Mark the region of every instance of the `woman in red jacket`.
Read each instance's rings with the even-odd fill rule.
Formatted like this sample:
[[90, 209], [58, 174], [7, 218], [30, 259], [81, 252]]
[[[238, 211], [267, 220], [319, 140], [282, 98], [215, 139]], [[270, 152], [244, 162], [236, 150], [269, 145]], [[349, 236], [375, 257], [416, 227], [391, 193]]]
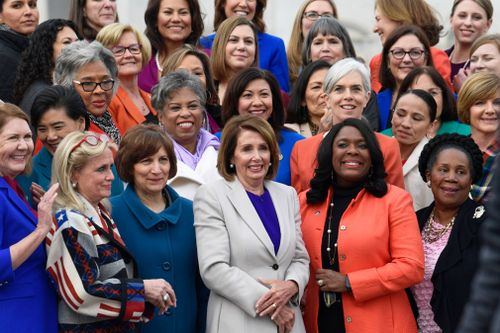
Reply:
[[304, 319], [307, 331], [313, 333], [334, 332], [418, 332], [405, 288], [420, 282], [423, 277], [423, 250], [416, 217], [409, 194], [400, 188], [386, 183], [383, 157], [375, 136], [363, 120], [349, 118], [334, 126], [324, 139], [318, 152], [318, 166], [309, 191], [300, 194], [303, 238], [310, 257], [310, 279], [306, 290]]

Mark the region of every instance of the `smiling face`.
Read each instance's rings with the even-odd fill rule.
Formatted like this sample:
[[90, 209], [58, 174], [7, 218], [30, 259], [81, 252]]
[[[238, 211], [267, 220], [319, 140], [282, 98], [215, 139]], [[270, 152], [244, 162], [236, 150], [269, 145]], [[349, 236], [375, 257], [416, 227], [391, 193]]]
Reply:
[[204, 88], [206, 88], [206, 77], [203, 65], [199, 58], [193, 55], [187, 55], [181, 62], [177, 68], [178, 69], [184, 69], [188, 71], [199, 78], [202, 83]]
[[63, 27], [58, 33], [55, 41], [53, 44], [53, 59], [54, 63], [55, 63], [61, 52], [63, 48], [72, 43], [76, 41], [78, 41], [78, 37], [73, 29], [67, 26]]
[[83, 131], [85, 128], [85, 119], [81, 118], [77, 120], [70, 118], [64, 108], [51, 108], [44, 113], [40, 119], [37, 129], [37, 135], [40, 140], [46, 149], [53, 155], [57, 148], [59, 143], [70, 133], [76, 131]]
[[375, 23], [373, 28], [373, 32], [378, 34], [381, 42], [383, 45], [389, 35], [401, 25], [397, 22], [390, 19], [376, 7], [375, 10]]
[[329, 105], [332, 110], [333, 124], [339, 123], [348, 118], [355, 118], [360, 119], [364, 108], [368, 102], [370, 94], [364, 89], [362, 77], [360, 73], [356, 71], [352, 71], [337, 81], [337, 82], [328, 96], [328, 101]]
[[423, 74], [415, 78], [414, 82], [410, 86], [411, 89], [420, 89], [426, 91], [433, 97], [435, 101], [437, 106], [436, 111], [436, 119], [440, 119], [443, 109], [443, 99], [444, 99], [443, 95], [444, 93], [439, 86], [436, 85], [430, 76], [426, 74]]
[[37, 6], [37, 0], [3, 0], [2, 12], [0, 14], [0, 23], [4, 24], [14, 31], [27, 36], [33, 32], [38, 24], [39, 18], [39, 14]]
[[158, 112], [159, 121], [171, 137], [178, 143], [193, 154], [196, 148], [197, 137], [203, 122], [203, 110], [198, 96], [189, 88], [183, 88], [171, 94], [162, 112]]
[[427, 178], [431, 183], [431, 189], [433, 193], [435, 201], [437, 207], [453, 209], [457, 209], [468, 197], [472, 181], [470, 162], [466, 154], [462, 151], [455, 148], [448, 148], [441, 151], [438, 155], [431, 169], [427, 174]]
[[[142, 52], [135, 54], [131, 53], [130, 49], [126, 49], [124, 55], [117, 55], [113, 52], [118, 68], [118, 77], [126, 77], [135, 76], [139, 74], [142, 69], [142, 65], [143, 61], [142, 56]], [[129, 48], [132, 46], [138, 46], [140, 45], [134, 33], [129, 31], [127, 31], [121, 36], [117, 43], [113, 48]]]
[[166, 151], [164, 147], [161, 147], [154, 155], [146, 157], [134, 164], [133, 168], [134, 188], [139, 197], [157, 194], [161, 192], [164, 189], [168, 179], [170, 168], [170, 162]]
[[10, 118], [0, 130], [0, 176], [16, 177], [24, 171], [33, 151], [34, 147], [31, 130], [28, 124], [25, 120], [18, 118]]
[[96, 30], [99, 31], [105, 26], [110, 24], [116, 22], [117, 15], [116, 0], [87, 0], [84, 9], [84, 15], [89, 25]]
[[307, 85], [304, 98], [303, 106], [306, 106], [310, 117], [314, 119], [320, 119], [324, 115], [327, 104], [326, 96], [323, 91], [323, 85], [324, 79], [328, 71], [326, 67], [318, 70], [312, 74]]
[[432, 124], [429, 113], [429, 108], [423, 100], [414, 94], [409, 93], [401, 97], [395, 107], [392, 120], [393, 133], [397, 140], [401, 146], [414, 147], [421, 141], [430, 129]]
[[258, 79], [250, 82], [241, 95], [238, 102], [238, 111], [239, 115], [248, 114], [254, 115], [268, 121], [273, 111], [272, 93], [269, 84], [263, 79]]
[[82, 168], [74, 171], [71, 178], [72, 183], [76, 183], [76, 190], [94, 206], [96, 206], [102, 200], [109, 197], [111, 194], [111, 186], [114, 176], [112, 171], [113, 161], [113, 155], [110, 149], [106, 148], [102, 154], [88, 159]]
[[186, 0], [162, 0], [159, 9], [157, 21], [157, 28], [160, 34], [167, 43], [183, 43], [188, 38], [192, 31], [192, 18], [188, 3]]
[[[93, 92], [85, 92], [80, 84], [74, 83], [74, 87], [81, 97], [85, 105], [87, 111], [98, 117], [102, 116], [107, 109], [113, 96], [113, 91], [112, 89], [105, 91], [98, 85]], [[100, 82], [110, 80], [111, 76], [105, 65], [100, 60], [83, 66], [75, 75], [74, 80], [82, 82]]]
[[474, 1], [470, 0], [463, 0], [457, 5], [453, 14], [450, 18], [451, 29], [456, 41], [460, 43], [469, 45], [473, 43], [477, 38], [486, 33], [491, 25], [491, 20], [488, 20], [485, 10]]
[[224, 12], [227, 18], [234, 16], [240, 16], [245, 17], [249, 20], [252, 21], [255, 15], [257, 0], [226, 0], [224, 6]]
[[470, 124], [472, 133], [478, 132], [484, 134], [490, 134], [495, 133], [498, 127], [498, 117], [500, 110], [500, 91], [497, 91], [496, 95], [492, 98], [484, 100], [479, 100], [471, 106], [470, 111]]
[[225, 62], [231, 71], [236, 72], [249, 67], [253, 64], [255, 59], [256, 43], [254, 33], [250, 26], [246, 25], [239, 25], [230, 34], [225, 50]]
[[237, 143], [233, 157], [231, 161], [235, 168], [237, 178], [247, 190], [263, 187], [265, 177], [268, 171], [271, 158], [270, 149], [264, 139], [259, 133], [250, 130], [242, 129], [237, 138]]
[[310, 57], [311, 61], [323, 60], [332, 65], [345, 57], [344, 47], [342, 42], [337, 36], [329, 35], [318, 34], [312, 41], [310, 49]]
[[332, 151], [332, 166], [336, 176], [336, 180], [339, 185], [343, 187], [349, 187], [364, 180], [368, 175], [371, 165], [371, 157], [365, 140], [361, 133], [357, 128], [350, 126], [344, 126], [337, 134], [333, 142]]
[[[304, 11], [304, 14], [307, 13], [314, 12], [321, 16], [330, 14], [333, 18], [333, 9], [331, 5], [328, 1], [322, 0], [316, 0], [318, 1], [313, 1], [307, 5]], [[302, 34], [304, 40], [315, 21], [307, 18], [305, 15], [303, 15], [302, 20]]]
[[500, 50], [494, 43], [482, 44], [484, 45], [479, 46], [471, 56], [470, 61], [470, 67], [471, 73], [482, 72], [486, 72], [493, 73], [500, 77]]
[[[389, 54], [389, 68], [398, 86], [404, 79], [411, 70], [417, 67], [424, 66], [426, 63], [427, 57], [425, 53], [418, 59], [412, 59], [408, 53], [404, 55], [403, 59], [396, 59], [390, 52]], [[401, 50], [408, 52], [413, 49], [421, 50], [425, 50], [424, 45], [420, 41], [415, 35], [409, 34], [410, 35], [405, 35], [398, 39], [391, 47], [389, 52]]]

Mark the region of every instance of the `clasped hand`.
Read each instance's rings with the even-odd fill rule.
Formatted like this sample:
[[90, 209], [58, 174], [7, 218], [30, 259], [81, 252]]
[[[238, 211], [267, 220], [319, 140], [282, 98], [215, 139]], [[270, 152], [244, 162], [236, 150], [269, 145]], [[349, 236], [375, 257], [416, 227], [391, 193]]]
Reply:
[[295, 316], [293, 308], [288, 305], [289, 300], [298, 292], [298, 286], [294, 281], [270, 280], [259, 279], [259, 282], [271, 288], [265, 294], [260, 297], [256, 304], [256, 313], [260, 316], [270, 315], [272, 320], [277, 324], [280, 332], [290, 332], [293, 327]]
[[340, 292], [346, 292], [347, 290], [345, 283], [345, 275], [335, 271], [328, 269], [317, 269], [315, 273], [315, 278], [319, 287], [321, 291]]

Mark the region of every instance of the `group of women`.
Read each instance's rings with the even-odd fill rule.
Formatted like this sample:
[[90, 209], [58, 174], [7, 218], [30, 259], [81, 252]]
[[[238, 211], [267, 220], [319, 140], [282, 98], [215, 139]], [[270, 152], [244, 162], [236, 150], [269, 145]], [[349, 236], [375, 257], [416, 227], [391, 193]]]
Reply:
[[197, 0], [149, 0], [145, 13], [146, 33], [119, 21], [115, 1], [72, 0], [70, 20], [54, 19], [38, 24], [36, 0], [4, 0], [0, 2], [0, 62], [7, 65], [0, 78], [0, 128], [0, 317], [7, 331], [46, 332], [294, 332], [455, 332], [459, 325], [477, 267], [481, 238], [498, 150], [497, 133], [500, 108], [500, 36], [487, 33], [494, 8], [489, 0], [454, 0], [450, 20], [456, 41], [449, 51], [436, 48], [442, 28], [434, 12], [424, 0], [375, 0], [375, 30], [383, 45], [382, 52], [371, 59], [369, 68], [357, 58], [348, 30], [337, 20], [338, 12], [331, 0], [306, 0], [298, 10], [287, 52], [281, 39], [266, 32], [264, 18], [265, 0], [215, 0], [215, 33], [201, 38], [204, 25]]

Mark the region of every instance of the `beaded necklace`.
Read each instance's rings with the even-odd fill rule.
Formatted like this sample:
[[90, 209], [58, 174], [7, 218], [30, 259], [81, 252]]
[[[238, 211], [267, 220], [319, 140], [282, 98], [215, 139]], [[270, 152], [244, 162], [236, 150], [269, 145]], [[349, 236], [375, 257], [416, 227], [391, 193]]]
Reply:
[[453, 227], [455, 221], [456, 215], [452, 218], [450, 222], [444, 226], [445, 227], [440, 230], [436, 230], [434, 226], [435, 223], [439, 223], [435, 221], [435, 215], [434, 208], [432, 212], [430, 215], [424, 228], [423, 234], [423, 238], [425, 242], [430, 243], [428, 244], [433, 243], [441, 238], [449, 230]]
[[[337, 253], [338, 244], [336, 241], [333, 245], [333, 255], [331, 254], [332, 250], [331, 246], [332, 242], [332, 229], [333, 211], [334, 205], [333, 200], [333, 196], [330, 205], [330, 210], [328, 218], [327, 237], [327, 244], [326, 250], [328, 258], [328, 262], [332, 268], [335, 262], [335, 258]], [[327, 308], [331, 307], [335, 302], [340, 302], [341, 298], [334, 292], [323, 292], [323, 299], [324, 303]]]

